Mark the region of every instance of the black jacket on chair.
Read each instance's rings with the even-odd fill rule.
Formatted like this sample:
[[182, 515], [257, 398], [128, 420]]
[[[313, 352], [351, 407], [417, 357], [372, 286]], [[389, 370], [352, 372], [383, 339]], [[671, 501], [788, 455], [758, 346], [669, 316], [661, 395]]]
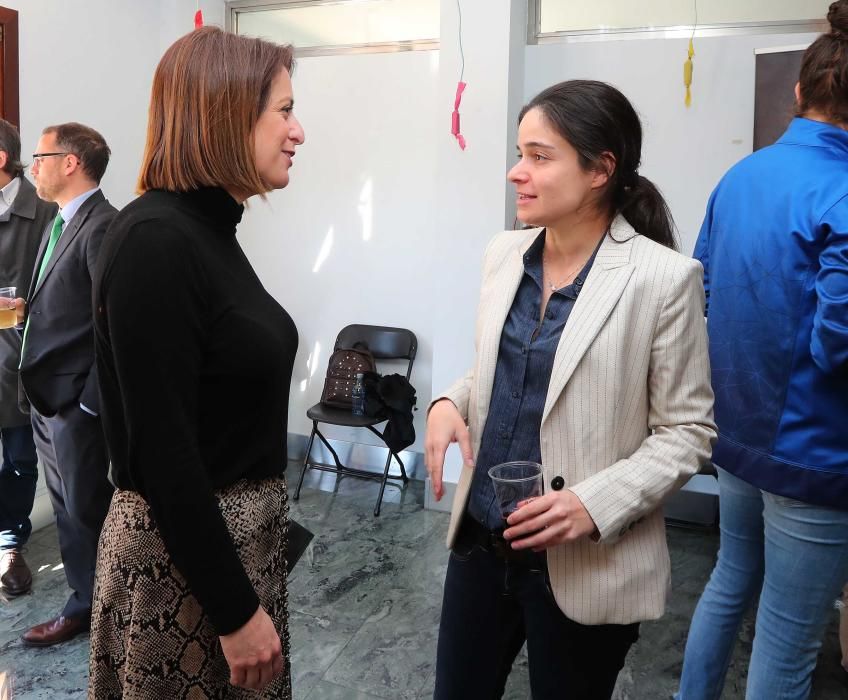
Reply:
[[415, 389], [403, 375], [397, 374], [382, 376], [374, 372], [367, 372], [363, 374], [366, 400], [365, 405], [366, 415], [386, 418], [388, 422], [383, 432], [383, 439], [388, 447], [395, 453], [399, 452], [415, 442], [415, 432], [413, 422], [413, 410], [417, 401]]
[[80, 403], [99, 414], [99, 390], [94, 359], [94, 345], [92, 299], [92, 279], [102, 239], [117, 211], [98, 189], [85, 201], [67, 224], [57, 243], [43, 276], [36, 287], [36, 281], [49, 237], [50, 227], [44, 233], [34, 269], [26, 309], [28, 326], [20, 371], [24, 390], [33, 407], [45, 416], [51, 416], [70, 405]]

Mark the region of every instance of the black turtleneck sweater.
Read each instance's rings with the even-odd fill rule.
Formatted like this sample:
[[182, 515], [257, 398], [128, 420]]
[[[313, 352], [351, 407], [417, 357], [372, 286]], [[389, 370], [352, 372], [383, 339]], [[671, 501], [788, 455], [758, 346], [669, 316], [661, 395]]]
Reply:
[[147, 191], [118, 214], [104, 238], [94, 282], [95, 325], [98, 375], [102, 399], [102, 418], [111, 460], [110, 478], [117, 488], [136, 491], [146, 499], [170, 556], [219, 634], [230, 634], [249, 620], [260, 603], [239, 559], [213, 492], [241, 479], [256, 480], [282, 476], [286, 462], [287, 409], [292, 369], [298, 341], [294, 321], [263, 287], [234, 236], [244, 208], [223, 190], [209, 188], [187, 193]]

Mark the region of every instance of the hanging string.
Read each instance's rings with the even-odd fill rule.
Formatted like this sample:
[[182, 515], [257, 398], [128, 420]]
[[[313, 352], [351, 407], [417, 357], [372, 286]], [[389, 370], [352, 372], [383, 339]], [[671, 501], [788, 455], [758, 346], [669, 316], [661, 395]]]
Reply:
[[451, 133], [456, 139], [460, 148], [465, 151], [466, 145], [466, 141], [461, 133], [460, 124], [460, 116], [459, 109], [462, 95], [466, 87], [466, 83], [463, 82], [465, 61], [462, 40], [462, 17], [460, 0], [456, 0], [458, 17], [458, 32], [459, 46], [461, 61], [461, 72], [457, 87], [451, 122]]
[[459, 46], [461, 61], [461, 70], [459, 82], [463, 82], [465, 64], [462, 37], [462, 15], [461, 11], [460, 0], [456, 0], [458, 16], [458, 34]]
[[683, 80], [685, 88], [685, 104], [687, 108], [691, 106], [691, 86], [693, 78], [693, 58], [695, 54], [693, 41], [698, 22], [698, 17], [697, 0], [694, 0], [695, 21], [693, 25], [688, 47], [687, 58], [684, 64]]

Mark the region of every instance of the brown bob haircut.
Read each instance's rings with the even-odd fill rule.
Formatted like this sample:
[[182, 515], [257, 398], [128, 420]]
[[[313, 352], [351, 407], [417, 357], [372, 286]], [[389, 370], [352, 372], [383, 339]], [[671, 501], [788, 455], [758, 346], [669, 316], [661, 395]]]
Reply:
[[153, 79], [145, 150], [137, 187], [140, 194], [152, 188], [183, 192], [206, 186], [215, 186], [243, 193], [264, 193], [271, 189], [261, 178], [254, 160], [253, 130], [266, 106], [272, 82], [283, 68], [291, 72], [293, 65], [293, 47], [225, 32], [215, 27], [202, 27], [180, 38], [168, 49], [160, 61]]

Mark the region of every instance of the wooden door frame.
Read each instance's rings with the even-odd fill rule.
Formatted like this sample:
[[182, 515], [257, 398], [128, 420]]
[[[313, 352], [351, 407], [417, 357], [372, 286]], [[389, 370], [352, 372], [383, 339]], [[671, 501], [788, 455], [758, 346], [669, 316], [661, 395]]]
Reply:
[[3, 57], [2, 66], [3, 74], [2, 78], [3, 92], [4, 118], [20, 128], [19, 91], [19, 43], [18, 12], [4, 7], [0, 7], [0, 25], [2, 25], [2, 37]]

